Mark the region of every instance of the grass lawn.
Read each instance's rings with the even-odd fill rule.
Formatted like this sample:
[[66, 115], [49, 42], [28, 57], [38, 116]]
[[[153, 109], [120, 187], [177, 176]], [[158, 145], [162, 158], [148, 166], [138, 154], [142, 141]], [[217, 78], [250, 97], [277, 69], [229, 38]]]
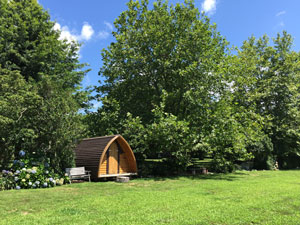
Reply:
[[300, 224], [300, 171], [263, 171], [241, 172], [224, 175], [204, 175], [197, 177], [181, 177], [161, 179], [138, 179], [132, 180], [128, 183], [103, 182], [93, 183], [81, 183], [46, 189], [1, 191], [0, 196], [0, 224], [83, 224], [205, 224], [279, 224], [283, 225], [292, 224]]

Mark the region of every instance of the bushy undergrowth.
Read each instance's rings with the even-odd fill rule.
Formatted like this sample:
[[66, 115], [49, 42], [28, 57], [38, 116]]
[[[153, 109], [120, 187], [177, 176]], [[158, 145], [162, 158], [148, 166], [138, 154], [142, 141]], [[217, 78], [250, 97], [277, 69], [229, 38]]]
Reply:
[[49, 163], [45, 162], [38, 161], [35, 159], [30, 157], [26, 157], [24, 151], [19, 151], [20, 160], [14, 160], [10, 169], [0, 171], [0, 190], [19, 189], [44, 188], [53, 187], [57, 185], [62, 185], [70, 180], [66, 175], [67, 174], [62, 175], [54, 171], [54, 169], [49, 167]]

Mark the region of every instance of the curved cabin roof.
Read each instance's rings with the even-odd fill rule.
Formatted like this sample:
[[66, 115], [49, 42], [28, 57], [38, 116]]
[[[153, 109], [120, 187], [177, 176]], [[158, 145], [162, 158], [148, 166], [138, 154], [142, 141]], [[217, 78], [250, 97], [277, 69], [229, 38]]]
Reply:
[[118, 145], [126, 155], [128, 161], [130, 173], [136, 173], [137, 171], [136, 160], [133, 152], [131, 148], [124, 138], [120, 135], [113, 135], [111, 136], [107, 136], [91, 138], [83, 139], [77, 146], [75, 150], [75, 161], [77, 167], [84, 166], [86, 170], [90, 170], [93, 178], [100, 177], [100, 168], [101, 164], [106, 158], [106, 153], [109, 149], [112, 143], [117, 143]]

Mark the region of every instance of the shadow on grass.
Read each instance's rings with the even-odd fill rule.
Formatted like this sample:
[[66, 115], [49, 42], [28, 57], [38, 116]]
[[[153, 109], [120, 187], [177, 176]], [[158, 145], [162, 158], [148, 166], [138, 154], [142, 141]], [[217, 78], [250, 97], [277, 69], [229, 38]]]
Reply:
[[219, 180], [232, 181], [236, 180], [243, 179], [246, 177], [244, 176], [249, 176], [249, 174], [241, 172], [234, 172], [236, 173], [223, 174], [219, 173], [195, 175], [182, 175], [166, 176], [148, 177], [142, 179], [149, 180], [159, 181], [172, 180], [177, 180], [181, 178], [186, 178], [192, 180]]

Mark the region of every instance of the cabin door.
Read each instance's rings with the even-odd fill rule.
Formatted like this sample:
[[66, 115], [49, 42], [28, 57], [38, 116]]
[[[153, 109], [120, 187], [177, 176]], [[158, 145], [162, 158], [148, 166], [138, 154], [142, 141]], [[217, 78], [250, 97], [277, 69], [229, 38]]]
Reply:
[[108, 172], [110, 174], [117, 174], [119, 169], [118, 160], [119, 162], [118, 157], [119, 159], [118, 154], [118, 147], [116, 143], [115, 142], [111, 144], [109, 151], [109, 155]]

